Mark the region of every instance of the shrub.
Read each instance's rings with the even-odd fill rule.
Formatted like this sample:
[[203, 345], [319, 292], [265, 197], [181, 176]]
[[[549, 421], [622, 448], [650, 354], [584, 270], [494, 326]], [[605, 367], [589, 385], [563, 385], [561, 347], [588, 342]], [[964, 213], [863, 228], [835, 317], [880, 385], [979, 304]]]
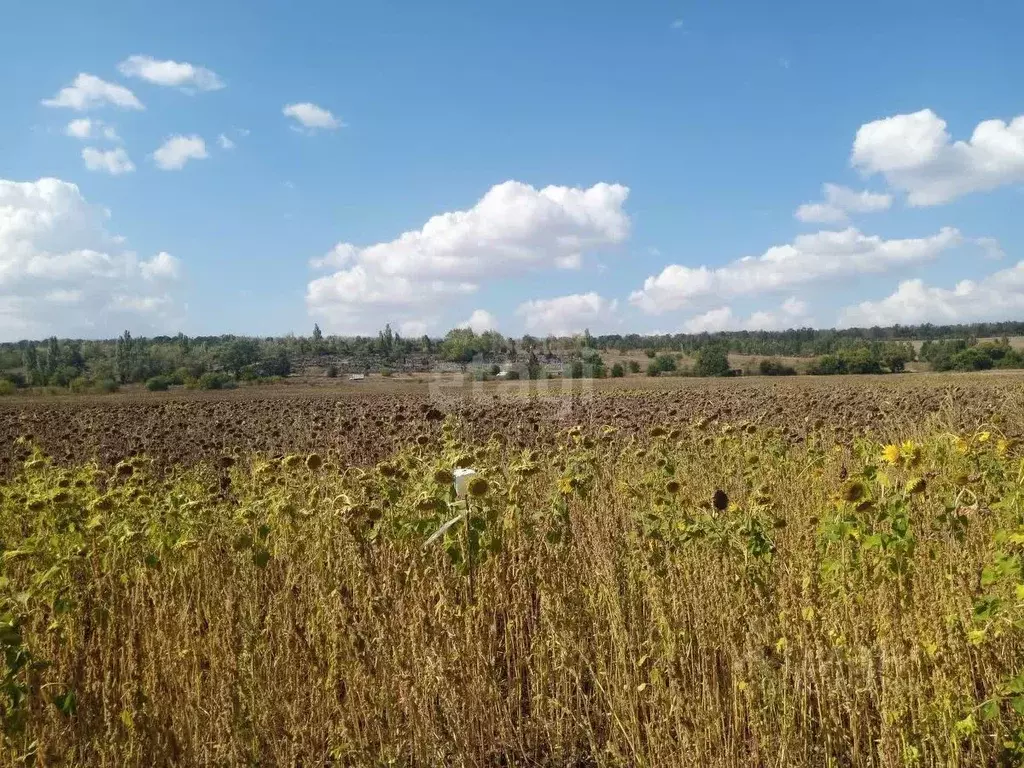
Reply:
[[506, 380], [516, 380], [520, 379], [520, 374], [518, 370], [511, 369], [506, 372]]
[[380, 375], [383, 377], [392, 377], [394, 373], [392, 369], [384, 367], [380, 369]]
[[809, 365], [808, 369], [808, 373], [812, 375], [838, 375], [847, 373], [846, 363], [838, 355], [825, 355], [818, 358]]
[[199, 389], [206, 390], [217, 390], [234, 388], [236, 385], [234, 381], [229, 375], [219, 372], [208, 372], [200, 376], [197, 385]]
[[704, 377], [720, 377], [729, 376], [731, 372], [727, 354], [724, 348], [719, 346], [706, 346], [697, 351], [694, 366], [694, 375]]
[[146, 381], [146, 388], [150, 391], [154, 392], [163, 391], [167, 391], [169, 388], [171, 383], [169, 378], [165, 376], [155, 376]]
[[630, 360], [628, 363], [628, 368], [629, 372], [635, 374], [640, 372], [641, 368], [640, 363], [635, 360]]
[[0, 396], [7, 396], [15, 393], [17, 388], [12, 382], [6, 379], [0, 379]]
[[847, 371], [852, 374], [878, 374], [883, 372], [880, 360], [869, 348], [865, 347], [844, 351], [841, 355], [846, 364]]
[[94, 383], [93, 388], [95, 392], [102, 394], [112, 394], [119, 391], [119, 385], [115, 380], [108, 378], [104, 378]]
[[329, 364], [326, 369], [325, 373], [328, 378], [337, 378], [339, 371], [338, 366], [334, 364]]
[[994, 361], [989, 351], [980, 346], [971, 347], [952, 356], [951, 361], [953, 368], [957, 370], [969, 371], [986, 370], [994, 367]]
[[796, 375], [797, 371], [794, 367], [783, 364], [780, 360], [768, 358], [760, 360], [758, 368], [759, 375], [770, 376], [787, 376]]
[[674, 372], [677, 368], [677, 362], [675, 356], [666, 353], [657, 356], [655, 360], [660, 372]]
[[584, 363], [580, 360], [572, 362], [570, 369], [570, 378], [576, 379], [583, 378], [584, 372]]
[[645, 349], [644, 351], [647, 357], [653, 360], [656, 356], [656, 350], [652, 349]]
[[621, 363], [616, 362], [611, 369], [611, 377], [616, 378], [624, 377], [625, 371]]
[[660, 375], [661, 369], [656, 361], [651, 361], [648, 365], [646, 371], [646, 375], [650, 377], [656, 377]]

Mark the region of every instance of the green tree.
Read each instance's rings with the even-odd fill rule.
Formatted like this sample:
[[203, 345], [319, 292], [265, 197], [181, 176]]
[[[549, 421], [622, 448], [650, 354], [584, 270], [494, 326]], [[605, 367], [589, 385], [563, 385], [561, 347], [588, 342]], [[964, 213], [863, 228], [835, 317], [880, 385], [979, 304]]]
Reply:
[[315, 323], [312, 336], [312, 348], [313, 354], [319, 356], [326, 353], [326, 346], [323, 340], [323, 334], [318, 324]]
[[535, 351], [531, 350], [528, 357], [527, 369], [528, 379], [535, 380], [541, 378], [542, 368], [537, 355]]
[[675, 358], [670, 354], [665, 353], [655, 357], [655, 364], [657, 365], [660, 372], [673, 372], [677, 370], [677, 364]]
[[624, 377], [625, 373], [624, 367], [620, 362], [616, 362], [611, 369], [611, 377], [616, 378]]
[[241, 373], [242, 369], [257, 362], [259, 358], [259, 347], [257, 342], [250, 338], [237, 338], [228, 344], [221, 353], [221, 362], [223, 366], [237, 376]]
[[34, 344], [29, 343], [23, 351], [23, 365], [26, 378], [29, 384], [34, 385], [38, 385], [42, 383], [42, 373], [39, 367], [38, 353]]
[[701, 348], [696, 355], [694, 367], [694, 373], [699, 377], [730, 376], [730, 367], [725, 347], [717, 345], [709, 345]]
[[142, 381], [146, 378], [145, 351], [143, 342], [132, 337], [129, 331], [125, 330], [121, 337], [117, 339], [115, 347], [115, 371], [119, 382], [124, 383], [138, 381]]
[[456, 328], [449, 331], [441, 345], [441, 352], [444, 359], [453, 362], [459, 363], [463, 369], [473, 360], [479, 350], [479, 339], [471, 328]]
[[894, 373], [905, 371], [906, 363], [914, 359], [913, 348], [910, 344], [891, 343], [886, 345], [883, 352], [881, 361], [884, 366]]

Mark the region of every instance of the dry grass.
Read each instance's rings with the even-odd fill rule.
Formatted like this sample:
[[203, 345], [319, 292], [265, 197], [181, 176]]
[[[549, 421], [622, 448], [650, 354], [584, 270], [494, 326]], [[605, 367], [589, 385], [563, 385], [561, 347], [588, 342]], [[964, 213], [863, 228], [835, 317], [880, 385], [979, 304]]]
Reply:
[[[643, 435], [595, 426], [562, 430], [549, 443], [526, 451], [498, 437], [483, 442], [466, 423], [450, 419], [437, 432], [414, 434], [394, 458], [367, 471], [297, 454], [277, 461], [248, 456], [159, 477], [138, 460], [107, 473], [93, 465], [62, 469], [35, 454], [4, 488], [0, 524], [7, 674], [4, 704], [7, 760], [31, 752], [40, 765], [521, 765], [866, 766], [1019, 764], [1022, 746], [1020, 541], [1024, 510], [1021, 456], [1005, 425], [949, 434], [949, 413], [900, 436], [914, 442], [894, 447], [814, 424], [784, 431], [747, 422], [649, 418]], [[446, 472], [470, 464], [489, 482], [485, 496], [456, 501]], [[424, 546], [443, 523], [467, 512], [446, 533]]]

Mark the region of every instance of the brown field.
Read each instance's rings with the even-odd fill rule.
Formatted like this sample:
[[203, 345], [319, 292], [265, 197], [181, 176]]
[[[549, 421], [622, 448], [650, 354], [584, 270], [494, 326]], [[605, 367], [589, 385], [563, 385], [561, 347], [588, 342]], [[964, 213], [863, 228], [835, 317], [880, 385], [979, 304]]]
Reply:
[[232, 391], [151, 393], [141, 390], [118, 395], [15, 398], [0, 401], [0, 474], [9, 470], [29, 449], [14, 442], [26, 436], [59, 462], [73, 463], [96, 459], [105, 466], [142, 453], [166, 466], [190, 465], [229, 453], [257, 453], [273, 456], [291, 452], [326, 451], [341, 464], [371, 465], [387, 457], [416, 434], [436, 434], [443, 416], [451, 413], [464, 425], [468, 439], [484, 440], [497, 431], [524, 448], [542, 444], [569, 425], [612, 426], [629, 433], [641, 433], [653, 422], [687, 423], [702, 418], [731, 422], [747, 421], [787, 429], [797, 436], [821, 420], [849, 437], [871, 431], [884, 438], [941, 413], [958, 425], [983, 423], [994, 415], [1021, 414], [1019, 427], [1024, 431], [1024, 372], [887, 376], [742, 378], [729, 380], [636, 377], [593, 381], [491, 382], [430, 388], [428, 376], [402, 379], [374, 377], [358, 384], [345, 382], [246, 388]]

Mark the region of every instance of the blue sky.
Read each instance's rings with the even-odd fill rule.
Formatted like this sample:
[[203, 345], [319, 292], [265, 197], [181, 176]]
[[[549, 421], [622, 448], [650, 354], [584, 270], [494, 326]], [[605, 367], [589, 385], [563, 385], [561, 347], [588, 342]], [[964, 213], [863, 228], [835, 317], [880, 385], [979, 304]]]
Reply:
[[1018, 51], [1024, 6], [1014, 2], [720, 2], [319, 3], [185, 2], [172, 4], [8, 2], [0, 63], [0, 266], [0, 339], [56, 334], [105, 337], [119, 331], [258, 334], [306, 333], [316, 321], [329, 333], [373, 332], [387, 321], [409, 333], [439, 334], [467, 320], [511, 334], [579, 331], [616, 332], [1024, 319], [1021, 212], [1024, 175], [1023, 60]]

